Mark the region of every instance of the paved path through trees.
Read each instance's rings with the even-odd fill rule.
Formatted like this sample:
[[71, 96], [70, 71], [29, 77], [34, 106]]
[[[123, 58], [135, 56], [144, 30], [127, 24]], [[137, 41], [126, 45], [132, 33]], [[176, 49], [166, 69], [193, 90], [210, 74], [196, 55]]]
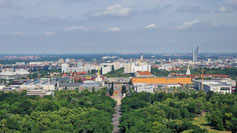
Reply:
[[115, 109], [115, 114], [114, 114], [112, 119], [113, 125], [113, 133], [119, 133], [119, 118], [120, 118], [122, 113], [120, 112], [121, 106], [121, 101], [122, 97], [120, 87], [119, 89], [115, 89], [115, 91], [114, 89], [115, 95], [110, 98], [113, 98], [117, 103], [117, 104], [114, 109]]

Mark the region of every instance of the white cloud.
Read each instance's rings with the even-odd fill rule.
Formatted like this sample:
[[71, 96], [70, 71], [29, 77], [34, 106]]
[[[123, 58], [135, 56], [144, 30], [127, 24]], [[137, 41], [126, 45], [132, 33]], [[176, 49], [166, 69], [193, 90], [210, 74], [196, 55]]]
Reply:
[[150, 24], [144, 27], [146, 30], [150, 30], [155, 28], [158, 27], [154, 24]]
[[51, 36], [55, 35], [55, 32], [45, 32], [44, 35], [47, 36]]
[[22, 32], [13, 32], [10, 34], [17, 35], [24, 35], [24, 33]]
[[67, 27], [63, 30], [66, 31], [89, 31], [95, 29], [93, 27], [89, 27], [79, 26], [70, 26], [72, 27]]
[[226, 12], [227, 10], [227, 8], [223, 6], [224, 7], [220, 7], [219, 10], [219, 12]]
[[190, 22], [185, 22], [181, 25], [176, 28], [180, 30], [191, 28], [190, 27], [192, 26], [201, 22], [198, 20], [194, 20]]
[[110, 27], [107, 31], [113, 32], [117, 32], [121, 30], [120, 28], [116, 27]]
[[21, 36], [26, 35], [22, 32], [9, 32], [7, 33], [3, 33], [3, 35], [14, 36]]
[[131, 14], [132, 10], [130, 8], [124, 7], [123, 6], [118, 4], [119, 5], [114, 5], [106, 8], [104, 11], [100, 12], [97, 12], [93, 15], [98, 16], [123, 16], [121, 17], [129, 16]]

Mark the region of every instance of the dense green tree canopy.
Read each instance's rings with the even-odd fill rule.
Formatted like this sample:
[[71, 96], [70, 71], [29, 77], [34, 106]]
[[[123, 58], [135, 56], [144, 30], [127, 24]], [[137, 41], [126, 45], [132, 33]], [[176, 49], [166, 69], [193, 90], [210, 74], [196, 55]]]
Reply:
[[109, 97], [104, 95], [107, 90], [100, 90], [96, 92], [92, 93], [87, 91], [80, 93], [78, 91], [64, 90], [55, 92], [55, 96], [46, 96], [42, 98], [35, 96], [26, 96], [25, 92], [21, 93], [14, 92], [6, 93], [0, 92], [0, 132], [20, 132], [24, 133], [31, 132], [46, 132], [50, 133], [81, 132], [111, 133], [113, 128], [111, 121], [112, 121], [112, 115], [114, 112], [115, 101]]
[[122, 99], [122, 104], [121, 106], [123, 114], [120, 120], [120, 127], [122, 132], [146, 132], [161, 133], [165, 132], [169, 133], [190, 132], [195, 133], [206, 132], [208, 131], [197, 126], [192, 124], [192, 119], [198, 115], [206, 114], [206, 118], [209, 124], [215, 128], [219, 130], [227, 130], [236, 131], [237, 105], [237, 95], [233, 94], [216, 94], [211, 92], [206, 94], [202, 91], [192, 91], [194, 92], [184, 93], [186, 92], [171, 94], [173, 93], [157, 93], [153, 94], [147, 93], [134, 93], [126, 98]]

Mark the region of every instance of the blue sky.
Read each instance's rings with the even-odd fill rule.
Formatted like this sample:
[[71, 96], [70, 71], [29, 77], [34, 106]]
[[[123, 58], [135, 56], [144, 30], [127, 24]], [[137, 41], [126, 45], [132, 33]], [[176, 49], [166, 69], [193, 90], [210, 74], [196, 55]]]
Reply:
[[200, 46], [200, 52], [237, 52], [237, 0], [0, 0], [0, 53], [95, 53], [107, 53], [111, 52], [122, 53], [137, 53], [141, 52], [148, 53], [174, 53], [191, 52], [196, 46]]

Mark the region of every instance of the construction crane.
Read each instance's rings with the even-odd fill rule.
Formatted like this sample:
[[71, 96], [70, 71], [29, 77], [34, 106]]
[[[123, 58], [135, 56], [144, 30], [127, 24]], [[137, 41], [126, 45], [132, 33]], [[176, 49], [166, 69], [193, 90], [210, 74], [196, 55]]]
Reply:
[[204, 90], [203, 82], [204, 78], [204, 68], [202, 66], [202, 90]]

